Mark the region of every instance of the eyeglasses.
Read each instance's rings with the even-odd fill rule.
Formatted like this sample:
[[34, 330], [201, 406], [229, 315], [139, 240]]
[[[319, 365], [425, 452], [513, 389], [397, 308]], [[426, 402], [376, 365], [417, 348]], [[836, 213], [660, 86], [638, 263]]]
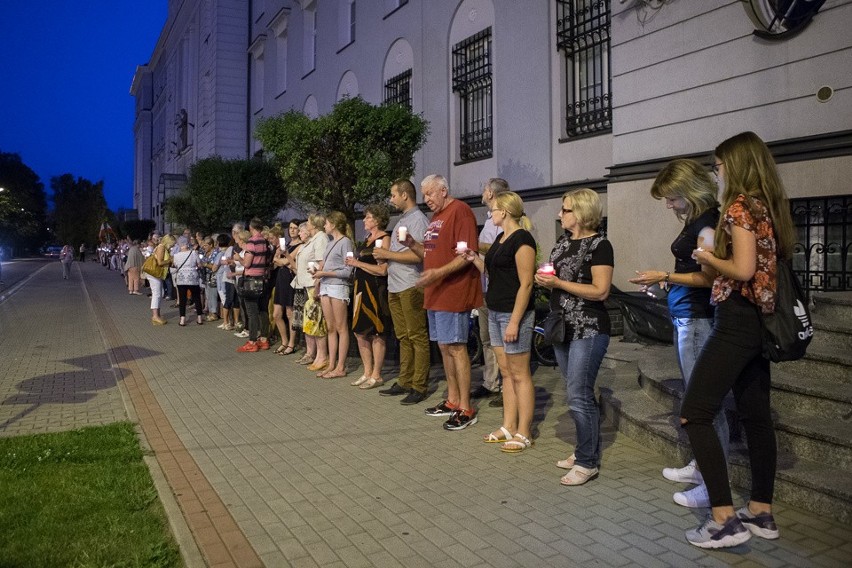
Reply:
[[724, 164], [721, 162], [715, 162], [711, 167], [711, 169], [714, 174], [718, 174], [719, 172], [719, 168]]
[[563, 207], [561, 208], [561, 212], [563, 215], [568, 213], [572, 213], [573, 211], [573, 209], [567, 209]]

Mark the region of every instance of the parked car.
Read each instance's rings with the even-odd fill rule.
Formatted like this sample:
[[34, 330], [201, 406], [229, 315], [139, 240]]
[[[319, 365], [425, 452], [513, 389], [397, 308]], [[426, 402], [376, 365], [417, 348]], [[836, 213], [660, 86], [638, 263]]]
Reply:
[[49, 258], [59, 258], [61, 252], [63, 247], [61, 246], [49, 246], [44, 249], [43, 256]]

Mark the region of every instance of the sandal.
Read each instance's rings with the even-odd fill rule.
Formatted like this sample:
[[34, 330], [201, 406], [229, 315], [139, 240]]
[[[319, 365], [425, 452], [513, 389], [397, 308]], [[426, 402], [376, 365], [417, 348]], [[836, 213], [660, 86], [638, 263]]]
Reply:
[[325, 372], [318, 376], [323, 379], [332, 379], [341, 378], [347, 376], [347, 373], [344, 371], [339, 371], [331, 370]]
[[586, 468], [576, 464], [570, 471], [561, 478], [560, 483], [567, 486], [574, 486], [581, 485], [597, 477], [599, 472], [598, 468]]
[[486, 437], [482, 440], [486, 443], [493, 443], [506, 442], [511, 440], [512, 436], [509, 430], [502, 426], [499, 429], [503, 436], [502, 438], [499, 437], [492, 432]]
[[376, 379], [377, 378], [370, 378], [358, 387], [360, 389], [365, 390], [374, 388], [375, 387], [380, 386], [384, 384], [384, 380], [380, 378]]
[[306, 355], [302, 356], [297, 362], [298, 364], [303, 365], [307, 365], [312, 363], [314, 359], [314, 357]]
[[274, 353], [278, 355], [282, 355], [286, 354], [285, 352], [286, 346], [284, 345], [280, 345], [279, 347], [274, 350]]
[[359, 386], [364, 383], [369, 379], [366, 375], [362, 375], [360, 378], [350, 383], [351, 386]]
[[569, 457], [563, 460], [556, 461], [556, 466], [563, 469], [572, 469], [575, 464], [575, 454], [572, 453]]
[[500, 448], [501, 451], [507, 453], [519, 453], [531, 447], [535, 443], [528, 438], [519, 433], [516, 433], [513, 438], [505, 442]]
[[285, 346], [283, 345], [279, 347], [279, 349], [283, 346], [283, 350], [279, 353], [282, 355], [287, 355], [292, 354], [295, 350], [296, 349], [292, 346]]

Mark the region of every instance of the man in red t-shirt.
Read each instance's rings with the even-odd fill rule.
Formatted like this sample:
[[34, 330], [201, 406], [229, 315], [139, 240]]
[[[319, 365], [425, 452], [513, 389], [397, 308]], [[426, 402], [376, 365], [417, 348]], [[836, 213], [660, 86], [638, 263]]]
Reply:
[[443, 176], [429, 175], [421, 183], [425, 203], [433, 213], [422, 244], [408, 237], [406, 245], [423, 259], [423, 271], [416, 285], [424, 289], [424, 307], [427, 311], [430, 339], [439, 345], [448, 386], [448, 397], [438, 405], [425, 410], [429, 416], [449, 416], [443, 427], [448, 430], [460, 430], [477, 422], [476, 411], [470, 405], [470, 363], [466, 347], [469, 330], [469, 312], [483, 303], [479, 271], [456, 253], [459, 242], [475, 247], [478, 239], [476, 220], [471, 208], [464, 203], [451, 197], [447, 181]]

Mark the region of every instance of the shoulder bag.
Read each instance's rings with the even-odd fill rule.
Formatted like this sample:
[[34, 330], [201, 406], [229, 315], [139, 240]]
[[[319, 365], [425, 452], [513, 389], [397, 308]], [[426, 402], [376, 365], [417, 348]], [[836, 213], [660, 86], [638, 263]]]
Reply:
[[765, 314], [757, 307], [763, 331], [763, 356], [773, 362], [793, 361], [803, 358], [813, 335], [813, 327], [806, 296], [788, 261], [778, 259], [776, 271], [777, 282], [776, 287], [775, 310], [773, 314]]

